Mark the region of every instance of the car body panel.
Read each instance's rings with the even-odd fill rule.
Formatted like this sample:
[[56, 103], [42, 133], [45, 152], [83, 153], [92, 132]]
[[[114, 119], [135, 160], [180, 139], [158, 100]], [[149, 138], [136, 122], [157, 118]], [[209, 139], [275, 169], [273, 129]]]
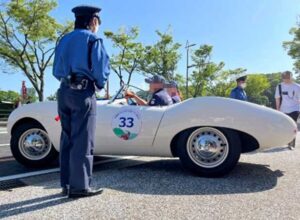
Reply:
[[[95, 154], [135, 155], [150, 156], [172, 156], [170, 145], [172, 140], [176, 134], [188, 128], [205, 126], [229, 128], [249, 134], [256, 139], [259, 144], [260, 149], [279, 146], [286, 144], [295, 138], [297, 129], [296, 123], [291, 118], [280, 112], [272, 109], [247, 102], [225, 98], [215, 97], [200, 97], [187, 100], [181, 103], [166, 107], [132, 106], [124, 105], [124, 102], [118, 101], [110, 104], [106, 101], [97, 102], [97, 124], [96, 133]], [[61, 132], [60, 122], [54, 120], [57, 115], [57, 102], [45, 102], [25, 105], [13, 111], [9, 118], [8, 125], [9, 134], [14, 124], [23, 118], [32, 118], [40, 122], [46, 130], [55, 148], [59, 150], [60, 131]], [[125, 111], [132, 111], [139, 115], [141, 122], [141, 127], [137, 137], [131, 140], [124, 140], [116, 136], [113, 131], [113, 121], [116, 116]]]
[[169, 155], [169, 149], [161, 146], [169, 146], [175, 134], [188, 128], [200, 126], [221, 127], [241, 131], [250, 135], [258, 141], [260, 150], [272, 147], [282, 146], [290, 142], [296, 136], [297, 126], [295, 122], [288, 116], [278, 111], [262, 106], [247, 102], [232, 99], [217, 97], [200, 97], [202, 98], [189, 99], [180, 104], [176, 104], [174, 107], [167, 110], [163, 118], [156, 137], [154, 145], [155, 150], [164, 149], [167, 151], [160, 153], [165, 155]]

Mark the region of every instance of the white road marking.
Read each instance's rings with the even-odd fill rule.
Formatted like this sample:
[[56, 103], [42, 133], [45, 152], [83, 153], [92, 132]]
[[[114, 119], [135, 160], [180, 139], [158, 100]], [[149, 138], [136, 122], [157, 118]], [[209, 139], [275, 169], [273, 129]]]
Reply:
[[0, 162], [3, 162], [10, 161], [14, 160], [14, 157], [12, 156], [7, 156], [0, 158]]
[[11, 144], [0, 144], [0, 147], [9, 146]]
[[0, 131], [0, 134], [8, 134], [8, 132], [6, 131]]
[[[8, 176], [0, 177], [0, 182], [4, 181], [17, 179], [29, 177], [35, 176], [52, 173], [59, 172], [60, 169], [58, 168], [52, 168], [54, 169], [50, 169], [44, 170], [31, 172], [20, 174], [12, 175]], [[136, 158], [136, 156], [128, 156], [124, 157], [114, 158], [102, 161], [95, 162], [94, 165], [104, 164], [107, 163], [112, 162], [119, 161], [123, 160]]]

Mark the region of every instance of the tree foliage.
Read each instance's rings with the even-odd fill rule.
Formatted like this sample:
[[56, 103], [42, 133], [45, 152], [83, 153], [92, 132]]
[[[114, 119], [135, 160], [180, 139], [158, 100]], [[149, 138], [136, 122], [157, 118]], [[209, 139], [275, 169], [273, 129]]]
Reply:
[[141, 68], [140, 66], [141, 71], [147, 74], [155, 74], [160, 75], [164, 77], [168, 80], [172, 80], [175, 76], [175, 72], [180, 56], [178, 49], [180, 48], [181, 44], [174, 42], [173, 37], [170, 31], [163, 33], [157, 30], [156, 33], [160, 39], [153, 45], [149, 45], [145, 47], [144, 58], [141, 62]]
[[270, 73], [265, 75], [270, 85], [263, 93], [263, 95], [267, 97], [268, 99], [269, 104], [268, 105], [269, 107], [276, 108], [275, 99], [276, 98], [274, 98], [277, 85], [281, 82], [281, 73]]
[[111, 68], [114, 72], [119, 78], [121, 84], [124, 79], [126, 73], [127, 80], [127, 84], [129, 84], [132, 78], [133, 73], [138, 69], [141, 60], [143, 56], [144, 49], [141, 43], [137, 42], [137, 38], [139, 34], [139, 30], [136, 26], [128, 29], [124, 28], [119, 29], [118, 33], [114, 33], [110, 31], [105, 31], [104, 33], [106, 37], [112, 41], [113, 47], [118, 50], [117, 54], [113, 55], [110, 60]]
[[56, 93], [49, 96], [47, 98], [48, 101], [57, 101], [57, 91]]
[[270, 88], [270, 84], [266, 75], [264, 74], [249, 74], [247, 80], [247, 84], [246, 91], [248, 98], [249, 101], [252, 102], [259, 104], [268, 106], [270, 105], [268, 97], [265, 95], [264, 94], [265, 91], [269, 88]]
[[[289, 32], [293, 37], [293, 39], [292, 40], [283, 42], [283, 46], [287, 51], [289, 56], [291, 56], [291, 58], [295, 60], [294, 63], [294, 67], [295, 71], [299, 74], [300, 72], [300, 23], [298, 23], [296, 27], [291, 28], [290, 32]], [[299, 78], [299, 75], [298, 76], [297, 78]]]
[[189, 93], [192, 97], [203, 96], [207, 95], [207, 91], [209, 87], [211, 87], [214, 80], [217, 79], [220, 72], [224, 66], [225, 65], [223, 62], [217, 63], [212, 62], [211, 59], [213, 47], [209, 45], [202, 45], [193, 53], [192, 58], [193, 62], [195, 66], [195, 69], [192, 74], [190, 78], [191, 87], [189, 87]]
[[26, 100], [23, 101], [23, 103], [33, 103], [37, 101], [38, 99], [37, 95], [36, 94], [36, 90], [33, 88], [27, 88], [27, 96]]
[[63, 25], [59, 24], [49, 13], [57, 6], [56, 0], [12, 0], [0, 5], [0, 57], [13, 71], [20, 70], [21, 73], [25, 74], [38, 94], [39, 100], [43, 102], [44, 82], [45, 70], [51, 65], [55, 47], [61, 37], [71, 29], [71, 24]]
[[0, 90], [0, 102], [6, 101], [9, 102], [13, 102], [13, 103], [20, 99], [20, 94], [14, 91], [4, 91]]
[[213, 96], [229, 97], [230, 95], [231, 90], [236, 86], [236, 80], [235, 80], [237, 75], [240, 75], [246, 72], [246, 69], [240, 68], [236, 68], [238, 69], [228, 70], [224, 70], [219, 73], [211, 84], [211, 85], [208, 89], [208, 95]]

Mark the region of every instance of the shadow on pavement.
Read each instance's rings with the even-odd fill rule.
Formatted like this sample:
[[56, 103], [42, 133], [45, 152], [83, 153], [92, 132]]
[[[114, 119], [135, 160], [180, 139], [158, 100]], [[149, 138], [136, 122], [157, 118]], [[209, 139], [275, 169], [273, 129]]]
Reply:
[[[176, 159], [161, 160], [145, 163], [142, 161], [130, 160], [133, 165], [129, 167], [108, 169], [104, 166], [100, 166], [95, 169], [94, 178], [95, 185], [106, 188], [128, 193], [152, 195], [216, 195], [248, 193], [252, 193], [264, 191], [274, 188], [277, 184], [278, 178], [283, 176], [283, 172], [279, 170], [272, 171], [267, 165], [262, 165], [246, 163], [239, 163], [233, 171], [226, 176], [218, 178], [205, 178], [194, 176], [182, 168], [180, 161]], [[38, 210], [72, 201], [75, 201], [59, 194], [46, 196], [8, 204], [0, 205], [0, 218], [7, 217]], [[46, 177], [46, 182], [42, 181], [34, 185], [43, 186], [45, 190], [55, 188], [59, 189], [59, 180], [48, 183]], [[51, 180], [54, 180], [52, 175]]]
[[0, 218], [8, 217], [17, 215], [34, 211], [42, 209], [53, 206], [59, 205], [67, 202], [74, 201], [72, 200], [59, 194], [54, 194], [56, 195], [51, 195], [32, 199], [18, 202], [1, 205], [0, 206]]
[[288, 148], [290, 147], [284, 146], [286, 147], [279, 147], [268, 149], [261, 152], [263, 153], [273, 153], [287, 151], [292, 151]]
[[153, 195], [215, 195], [226, 194], [249, 193], [265, 191], [273, 188], [277, 185], [277, 181], [279, 177], [283, 176], [283, 172], [279, 170], [273, 171], [265, 165], [252, 164], [248, 163], [239, 163], [235, 169], [231, 173], [226, 176], [218, 178], [205, 178], [194, 176], [187, 171], [183, 169], [179, 160], [161, 160], [126, 168], [111, 172], [99, 173], [100, 175], [96, 177], [98, 183], [102, 187], [121, 191], [131, 193]]

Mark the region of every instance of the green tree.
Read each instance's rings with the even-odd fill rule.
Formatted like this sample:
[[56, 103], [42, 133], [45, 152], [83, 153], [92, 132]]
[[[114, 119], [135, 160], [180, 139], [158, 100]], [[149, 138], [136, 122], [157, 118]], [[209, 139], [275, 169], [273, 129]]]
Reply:
[[288, 55], [293, 59], [295, 60], [294, 63], [294, 70], [296, 71], [297, 75], [296, 80], [299, 81], [300, 81], [300, 22], [298, 22], [296, 26], [291, 28], [289, 32], [289, 34], [293, 36], [293, 39], [289, 41], [285, 41], [283, 42], [283, 46], [287, 51]]
[[57, 101], [57, 91], [55, 94], [51, 95], [48, 97], [47, 98], [48, 101]]
[[230, 95], [231, 90], [235, 87], [236, 87], [236, 77], [246, 72], [246, 69], [241, 68], [237, 68], [237, 69], [222, 71], [217, 75], [211, 85], [208, 89], [208, 95], [212, 96], [229, 97]]
[[19, 93], [18, 93], [14, 91], [1, 91], [0, 89], [0, 102], [5, 101], [11, 102], [15, 102], [20, 99], [20, 97]]
[[44, 78], [46, 69], [51, 65], [55, 47], [61, 37], [71, 29], [71, 24], [63, 25], [59, 24], [49, 13], [57, 6], [56, 0], [11, 0], [0, 6], [0, 57], [13, 71], [20, 70], [27, 77], [38, 94], [39, 101], [43, 101], [44, 97]]
[[266, 74], [267, 79], [270, 85], [263, 93], [264, 96], [268, 97], [269, 104], [268, 105], [269, 107], [276, 108], [275, 97], [274, 99], [275, 93], [275, 91], [277, 86], [281, 81], [281, 73], [272, 73], [270, 74]]
[[27, 88], [27, 97], [25, 101], [24, 99], [24, 103], [33, 103], [37, 101], [38, 99], [37, 94], [36, 96], [36, 92], [34, 88]]
[[192, 56], [192, 59], [194, 63], [195, 67], [195, 69], [192, 74], [190, 78], [190, 81], [191, 85], [189, 88], [189, 94], [193, 97], [202, 96], [206, 96], [208, 88], [212, 86], [213, 81], [218, 78], [218, 76], [225, 64], [222, 62], [218, 63], [218, 64], [211, 61], [213, 46], [207, 45], [202, 45], [196, 50], [195, 50]]
[[269, 101], [268, 97], [264, 95], [264, 93], [270, 86], [270, 84], [266, 75], [264, 74], [249, 74], [247, 80], [247, 86], [245, 90], [247, 94], [248, 98], [249, 101], [252, 102], [259, 104], [268, 106], [270, 104]]
[[156, 31], [157, 36], [158, 34], [159, 40], [153, 45], [149, 45], [145, 47], [145, 51], [144, 59], [140, 62], [141, 67], [140, 68], [143, 73], [150, 74], [155, 74], [160, 75], [164, 77], [168, 80], [174, 79], [175, 75], [174, 73], [177, 67], [178, 62], [180, 58], [179, 49], [181, 45], [174, 42], [173, 37], [169, 30], [165, 33], [158, 31]]
[[113, 55], [110, 60], [111, 68], [114, 72], [120, 79], [120, 85], [123, 81], [126, 72], [127, 84], [129, 84], [131, 80], [133, 73], [138, 69], [140, 61], [143, 57], [144, 48], [141, 43], [137, 42], [136, 41], [139, 34], [139, 31], [137, 27], [133, 27], [129, 29], [122, 28], [116, 33], [109, 31], [104, 32], [105, 36], [112, 41], [113, 47], [118, 50], [117, 54]]

